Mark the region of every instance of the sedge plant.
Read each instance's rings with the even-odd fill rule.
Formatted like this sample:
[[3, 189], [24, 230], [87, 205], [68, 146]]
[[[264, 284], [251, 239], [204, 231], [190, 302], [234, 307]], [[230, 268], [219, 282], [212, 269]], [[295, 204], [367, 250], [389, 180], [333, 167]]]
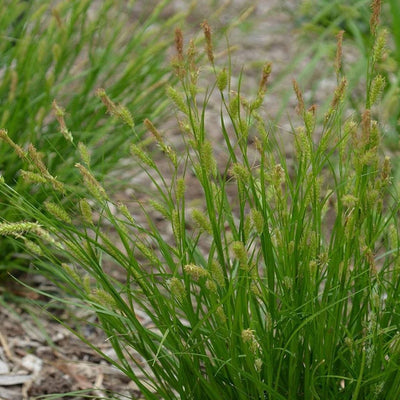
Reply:
[[[338, 84], [326, 113], [318, 119], [318, 107], [306, 105], [300, 86], [294, 82], [299, 118], [289, 136], [294, 144], [294, 155], [284, 150], [285, 134], [264, 121], [261, 113], [272, 65], [266, 63], [255, 99], [246, 99], [232, 83], [229, 65], [221, 68], [214, 55], [209, 24], [203, 23], [207, 60], [215, 82], [204, 90], [200, 85], [193, 41], [185, 52], [181, 30], [176, 31], [177, 54], [174, 66], [180, 84], [166, 90], [176, 109], [184, 149], [176, 150], [149, 119], [143, 124], [168, 161], [170, 170], [148, 149], [149, 140], [130, 144], [133, 159], [148, 177], [148, 188], [136, 188], [130, 205], [115, 201], [91, 172], [90, 160], [84, 157], [75, 167], [90, 195], [83, 197], [72, 186], [43, 204], [2, 181], [0, 190], [25, 216], [24, 221], [0, 223], [0, 234], [10, 236], [32, 255], [32, 262], [69, 295], [58, 300], [92, 308], [116, 354], [116, 360], [95, 349], [137, 384], [145, 399], [352, 399], [398, 399], [400, 395], [400, 336], [398, 195], [391, 179], [390, 159], [381, 155], [380, 127], [367, 107], [360, 115], [346, 113], [346, 79], [338, 72]], [[212, 111], [207, 104], [213, 92], [220, 94], [220, 126], [207, 125]], [[31, 191], [52, 192], [55, 183], [43, 173], [43, 182], [32, 185]], [[218, 130], [226, 159], [216, 157], [217, 143], [210, 142], [210, 129]], [[122, 270], [124, 279], [113, 279], [109, 268]], [[194, 204], [190, 193], [194, 185], [201, 190]], [[172, 234], [160, 229], [158, 221], [166, 222]], [[62, 197], [77, 206], [65, 210]], [[26, 163], [40, 175], [36, 165], [27, 158]], [[370, 105], [376, 96], [369, 90]], [[143, 314], [152, 322], [143, 324]]]
[[[347, 40], [353, 48], [353, 52], [358, 56], [352, 60], [351, 64], [346, 65], [346, 75], [350, 86], [356, 94], [364, 83], [360, 79], [363, 75], [362, 71], [366, 69], [371, 58], [371, 36], [368, 29], [370, 21], [370, 0], [358, 0], [350, 2], [339, 0], [332, 1], [322, 0], [304, 0], [296, 11], [296, 18], [307, 42], [312, 36], [321, 41], [320, 48], [325, 49], [330, 46], [326, 39], [330, 35], [326, 33], [337, 33], [342, 29]], [[386, 144], [390, 145], [396, 148], [399, 134], [398, 124], [400, 113], [398, 104], [399, 82], [400, 42], [400, 6], [398, 1], [394, 0], [374, 2], [374, 8], [383, 8], [380, 16], [382, 28], [378, 35], [387, 36], [384, 40], [389, 43], [390, 52], [387, 52], [376, 72], [379, 72], [378, 79], [384, 78], [385, 84], [382, 88], [382, 100], [379, 105], [383, 111], [380, 119], [388, 124], [385, 133]], [[355, 94], [350, 98], [354, 107], [362, 107], [359, 95]], [[317, 58], [323, 50], [318, 50], [313, 58]], [[315, 14], [315, 9], [319, 10]], [[317, 86], [314, 91], [318, 90]]]
[[[159, 94], [164, 91], [163, 84], [172, 78], [166, 58], [166, 54], [172, 43], [166, 34], [175, 24], [184, 22], [185, 12], [168, 17], [163, 14], [170, 1], [162, 0], [150, 12], [133, 6], [135, 2], [105, 0], [101, 2], [74, 0], [63, 1], [43, 0], [4, 0], [0, 12], [0, 98], [0, 127], [8, 132], [10, 138], [26, 149], [29, 143], [41, 151], [39, 155], [54, 174], [66, 183], [77, 184], [68, 166], [76, 160], [78, 143], [82, 142], [96, 150], [91, 156], [92, 165], [100, 176], [114, 167], [124, 154], [124, 143], [132, 138], [133, 133], [131, 127], [135, 122], [140, 126], [145, 117], [157, 120], [162, 115], [166, 103]], [[9, 152], [9, 146], [2, 143], [0, 147], [0, 170], [6, 182], [20, 191], [24, 190], [24, 183], [19, 177], [19, 170], [24, 167], [21, 153]], [[124, 106], [136, 109], [134, 122], [131, 118], [125, 125], [105, 116], [106, 109], [93, 94], [100, 87], [107, 87], [107, 93], [103, 93], [102, 100], [109, 96], [116, 104], [123, 102], [116, 112], [124, 112], [128, 115]], [[3, 240], [0, 245], [0, 271], [15, 269], [22, 263], [8, 256], [16, 250], [8, 240]], [[5, 219], [19, 218], [2, 197], [2, 208], [0, 216]], [[141, 134], [140, 127], [135, 132]], [[112, 133], [113, 125], [117, 130]]]

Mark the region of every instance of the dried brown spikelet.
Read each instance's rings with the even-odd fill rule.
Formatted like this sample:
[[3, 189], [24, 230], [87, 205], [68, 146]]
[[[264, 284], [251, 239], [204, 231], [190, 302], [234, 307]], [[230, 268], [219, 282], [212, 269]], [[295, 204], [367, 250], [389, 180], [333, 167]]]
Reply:
[[371, 5], [370, 30], [372, 35], [376, 35], [376, 29], [379, 23], [380, 14], [381, 10], [381, 6], [382, 0], [372, 0]]
[[184, 67], [183, 43], [183, 37], [182, 32], [180, 28], [176, 28], [175, 31], [175, 46], [177, 54], [177, 55], [173, 57], [172, 61], [172, 65], [178, 78], [181, 80], [183, 80], [186, 74], [186, 71]]
[[303, 115], [305, 108], [303, 96], [296, 80], [294, 78], [293, 80], [293, 88], [297, 98], [298, 103], [296, 112], [297, 111], [299, 115]]
[[211, 33], [211, 28], [207, 21], [203, 21], [201, 25], [202, 28], [204, 33], [206, 44], [206, 50], [207, 56], [209, 60], [213, 65], [214, 61], [214, 58], [212, 42]]
[[183, 34], [181, 29], [180, 28], [176, 28], [175, 31], [175, 45], [179, 62], [182, 62], [184, 58], [183, 53]]
[[335, 63], [335, 68], [337, 79], [338, 81], [342, 65], [342, 46], [343, 40], [344, 30], [342, 30], [336, 35], [337, 41], [337, 45]]

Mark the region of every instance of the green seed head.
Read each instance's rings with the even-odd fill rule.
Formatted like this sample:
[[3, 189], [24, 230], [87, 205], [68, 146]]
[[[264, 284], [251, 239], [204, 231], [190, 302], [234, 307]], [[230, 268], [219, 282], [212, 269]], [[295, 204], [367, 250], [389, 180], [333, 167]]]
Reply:
[[220, 91], [222, 91], [226, 88], [228, 81], [228, 76], [226, 68], [224, 68], [218, 73], [217, 78], [217, 86]]
[[201, 278], [210, 276], [209, 275], [209, 272], [205, 269], [201, 267], [194, 264], [189, 264], [184, 266], [184, 270], [190, 277], [196, 281], [197, 281]]
[[173, 297], [179, 301], [183, 301], [184, 300], [186, 295], [185, 288], [181, 280], [175, 277], [170, 278], [167, 283]]

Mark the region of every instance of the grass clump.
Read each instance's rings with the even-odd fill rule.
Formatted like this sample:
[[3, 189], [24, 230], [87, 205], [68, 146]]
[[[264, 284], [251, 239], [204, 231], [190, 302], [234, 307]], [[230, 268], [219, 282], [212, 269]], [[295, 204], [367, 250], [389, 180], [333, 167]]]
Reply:
[[[399, 2], [395, 0], [378, 1], [360, 0], [349, 2], [338, 0], [333, 1], [321, 0], [304, 0], [296, 11], [297, 19], [307, 41], [312, 37], [321, 42], [320, 50], [316, 51], [315, 59], [329, 47], [329, 37], [328, 33], [333, 33], [343, 32], [346, 41], [352, 48], [352, 53], [356, 53], [357, 57], [346, 66], [346, 73], [351, 88], [354, 93], [350, 98], [353, 107], [361, 110], [364, 105], [360, 101], [359, 93], [364, 84], [362, 80], [364, 70], [370, 66], [371, 51], [377, 51], [373, 47], [374, 38], [370, 34], [370, 25], [372, 25], [374, 35], [379, 36], [380, 40], [375, 40], [375, 46], [379, 47], [381, 43], [385, 43], [385, 47], [381, 47], [381, 57], [379, 62], [375, 63], [376, 83], [382, 83], [381, 79], [385, 79], [385, 85], [380, 87], [379, 95], [383, 98], [378, 104], [381, 111], [381, 119], [389, 125], [385, 130], [385, 141], [396, 149], [399, 133], [399, 109], [397, 100], [399, 88], [399, 79], [398, 75], [400, 58], [400, 9]], [[314, 13], [317, 8], [319, 13]], [[366, 107], [372, 107], [372, 104]]]
[[[34, 262], [65, 290], [97, 313], [98, 319], [117, 355], [116, 361], [95, 349], [138, 385], [146, 399], [366, 399], [396, 399], [400, 396], [399, 375], [399, 269], [398, 194], [391, 183], [390, 159], [381, 157], [380, 128], [368, 109], [345, 119], [346, 79], [340, 75], [328, 109], [321, 117], [317, 107], [306, 104], [299, 85], [294, 82], [299, 120], [288, 136], [294, 144], [294, 158], [288, 157], [281, 145], [285, 134], [268, 125], [261, 116], [262, 99], [266, 92], [271, 65], [265, 66], [257, 96], [252, 100], [246, 99], [232, 84], [229, 67], [221, 68], [214, 57], [209, 27], [204, 24], [207, 54], [215, 82], [203, 92], [198, 83], [199, 68], [192, 58], [194, 44], [189, 45], [188, 55], [179, 45], [175, 68], [181, 85], [169, 88], [167, 93], [175, 105], [182, 136], [183, 149], [173, 149], [152, 122], [146, 120], [145, 125], [165, 154], [169, 170], [149, 152], [147, 141], [133, 143], [130, 148], [133, 158], [143, 170], [154, 192], [136, 190], [133, 204], [116, 203], [93, 175], [89, 165], [76, 164], [89, 194], [85, 199], [70, 185], [58, 197], [77, 205], [66, 214], [61, 201], [46, 202], [45, 209], [33, 198], [17, 192], [3, 180], [0, 190], [32, 222], [2, 223], [0, 233], [13, 235], [26, 248], [39, 255]], [[212, 114], [207, 105], [212, 92], [219, 93], [221, 104], [218, 127], [207, 124]], [[218, 148], [209, 135], [212, 129], [218, 129], [225, 158], [217, 157]], [[123, 270], [124, 280], [115, 280], [106, 270], [111, 267]], [[170, 237], [156, 223], [165, 220], [170, 228]], [[199, 189], [199, 197], [195, 203], [189, 193], [195, 187]], [[152, 324], [142, 324], [140, 313], [147, 315]], [[38, 181], [31, 190], [44, 191], [43, 184]], [[37, 173], [46, 180], [46, 173]]]
[[[64, 184], [77, 184], [76, 175], [69, 166], [77, 160], [77, 148], [81, 141], [91, 148], [91, 165], [100, 176], [113, 168], [121, 157], [128, 154], [123, 144], [132, 138], [134, 121], [138, 123], [137, 136], [141, 135], [141, 123], [146, 117], [156, 120], [161, 116], [166, 103], [159, 94], [163, 91], [163, 84], [172, 77], [167, 61], [167, 51], [171, 45], [167, 35], [172, 25], [184, 20], [184, 13], [169, 18], [162, 14], [170, 2], [166, 0], [160, 2], [149, 12], [120, 0], [96, 2], [89, 0], [54, 1], [50, 0], [6, 0], [0, 12], [0, 29], [2, 36], [0, 43], [0, 98], [0, 117], [1, 139], [9, 143], [18, 142], [14, 147], [18, 152], [10, 152], [10, 147], [0, 141], [0, 170], [7, 183], [22, 192], [25, 179], [29, 177], [31, 181], [44, 180], [33, 171], [24, 171], [22, 177], [19, 173], [23, 165], [28, 144], [40, 150], [35, 159], [41, 159]], [[15, 250], [8, 240], [3, 240], [0, 246], [0, 269], [10, 270], [19, 263], [8, 256]], [[105, 109], [93, 94], [100, 87], [107, 87], [107, 91], [97, 92], [102, 101], [109, 100], [109, 104], [114, 104], [115, 110], [107, 110], [117, 119], [105, 118]], [[19, 218], [2, 197], [1, 217], [5, 219]], [[134, 120], [129, 114], [126, 107], [135, 110]], [[112, 125], [117, 129], [112, 132]]]

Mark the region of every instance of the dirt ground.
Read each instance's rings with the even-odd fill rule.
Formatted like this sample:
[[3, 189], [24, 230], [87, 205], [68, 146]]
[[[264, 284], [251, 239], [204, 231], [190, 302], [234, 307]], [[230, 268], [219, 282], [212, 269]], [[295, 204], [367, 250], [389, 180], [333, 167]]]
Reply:
[[[65, 309], [62, 305], [49, 302], [44, 297], [10, 280], [6, 289], [2, 289], [0, 313], [0, 399], [8, 400], [31, 399], [44, 395], [59, 394], [50, 398], [57, 399], [64, 398], [62, 394], [77, 391], [83, 391], [67, 398], [80, 399], [90, 396], [98, 399], [107, 398], [108, 391], [120, 393], [120, 397], [140, 398], [140, 394], [132, 383], [127, 380], [124, 375], [103, 360], [90, 348], [73, 335], [70, 331], [52, 318], [49, 313], [77, 328], [90, 342], [103, 349], [106, 354], [113, 358], [113, 351], [103, 333], [89, 325], [96, 317], [78, 309]], [[273, 62], [272, 80], [298, 52], [297, 32], [292, 13], [298, 1], [267, 0], [255, 5], [253, 11], [244, 22], [229, 33], [229, 43], [237, 48], [232, 57], [234, 71], [239, 72], [244, 65], [245, 82], [244, 91], [256, 91], [262, 65], [267, 61]], [[226, 24], [255, 2], [247, 0], [233, 0], [215, 23], [217, 29]], [[58, 290], [38, 275], [23, 277], [26, 283], [48, 294]], [[285, 90], [291, 86], [291, 78], [274, 89], [275, 93], [269, 94], [267, 115], [273, 115], [279, 111], [279, 103], [273, 100], [280, 90]], [[207, 16], [208, 8], [195, 9], [189, 21], [195, 34], [199, 32], [199, 23]], [[181, 0], [175, 0], [168, 11], [172, 13], [187, 6], [188, 2]], [[42, 300], [47, 303], [43, 309], [33, 306], [29, 300]], [[219, 109], [219, 105], [210, 103], [210, 107], [214, 107]], [[166, 121], [166, 125], [172, 126], [176, 123]], [[170, 140], [174, 141], [173, 129]], [[223, 2], [213, 1], [214, 5]], [[143, 316], [143, 323], [148, 323]]]

